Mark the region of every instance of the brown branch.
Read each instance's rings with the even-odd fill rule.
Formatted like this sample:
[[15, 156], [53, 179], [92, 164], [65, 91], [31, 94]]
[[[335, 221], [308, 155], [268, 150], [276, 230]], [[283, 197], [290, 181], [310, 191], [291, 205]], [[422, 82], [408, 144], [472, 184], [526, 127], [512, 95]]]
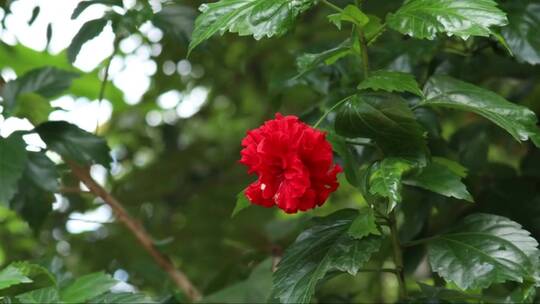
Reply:
[[141, 224], [130, 216], [127, 211], [119, 201], [109, 193], [92, 178], [88, 170], [69, 160], [65, 160], [73, 173], [93, 194], [102, 199], [111, 207], [116, 215], [118, 220], [124, 224], [136, 238], [143, 247], [153, 258], [156, 262], [170, 277], [177, 287], [185, 293], [193, 302], [201, 299], [201, 294], [197, 289], [190, 281], [184, 273], [176, 269], [169, 258], [158, 251], [154, 244], [152, 239]]
[[71, 194], [71, 193], [76, 194], [91, 194], [91, 192], [83, 190], [77, 187], [61, 187], [59, 190], [60, 193]]

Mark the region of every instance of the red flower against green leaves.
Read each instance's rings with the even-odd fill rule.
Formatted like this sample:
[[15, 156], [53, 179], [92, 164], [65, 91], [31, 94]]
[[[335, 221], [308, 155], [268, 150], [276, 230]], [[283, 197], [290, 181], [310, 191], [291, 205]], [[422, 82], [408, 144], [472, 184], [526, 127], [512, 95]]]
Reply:
[[334, 192], [339, 185], [336, 176], [342, 170], [340, 166], [333, 163], [333, 154], [331, 146], [325, 137], [325, 133], [315, 129], [302, 122], [295, 115], [283, 116], [277, 112], [275, 119], [267, 121], [260, 127], [247, 132], [247, 136], [242, 141], [243, 148], [240, 162], [248, 167], [248, 173], [258, 175], [258, 180], [246, 188], [246, 196], [252, 203], [268, 207], [276, 205], [287, 213], [295, 213], [299, 210], [304, 211], [320, 206], [326, 201], [330, 193]]

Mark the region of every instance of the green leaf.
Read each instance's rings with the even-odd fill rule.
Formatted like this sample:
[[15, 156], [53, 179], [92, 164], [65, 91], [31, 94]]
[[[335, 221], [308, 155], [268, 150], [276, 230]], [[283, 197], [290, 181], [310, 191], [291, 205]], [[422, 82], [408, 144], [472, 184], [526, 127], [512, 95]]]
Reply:
[[150, 299], [143, 294], [123, 292], [119, 293], [113, 293], [109, 292], [89, 300], [87, 302], [91, 304], [131, 304], [135, 303], [139, 304], [156, 303]]
[[50, 150], [56, 152], [62, 156], [75, 161], [81, 164], [89, 165], [97, 163], [109, 168], [111, 160], [109, 153], [109, 147], [104, 139], [83, 130], [72, 124], [62, 121], [49, 121], [36, 127], [35, 130], [46, 144]]
[[9, 265], [0, 272], [0, 290], [6, 289], [11, 286], [26, 283], [30, 283], [33, 281], [25, 275], [20, 269], [12, 265]]
[[81, 303], [105, 293], [112, 287], [118, 283], [118, 282], [109, 275], [101, 272], [86, 275], [79, 278], [77, 280], [60, 291], [60, 300], [66, 303]]
[[434, 157], [433, 156], [432, 161], [444, 166], [454, 174], [462, 178], [466, 177], [468, 173], [468, 172], [467, 168], [466, 168], [459, 163], [455, 161], [442, 157]]
[[375, 235], [381, 235], [377, 225], [376, 220], [373, 209], [369, 208], [364, 209], [360, 210], [359, 215], [354, 220], [351, 225], [347, 233], [352, 237], [356, 239], [360, 239], [372, 234]]
[[87, 42], [98, 36], [103, 30], [109, 21], [108, 19], [104, 18], [99, 18], [87, 22], [81, 27], [79, 31], [72, 40], [67, 50], [67, 54], [69, 62], [72, 63], [75, 61], [83, 45]]
[[242, 36], [247, 35], [253, 35], [256, 40], [266, 37], [279, 36], [284, 34], [292, 27], [297, 16], [311, 7], [316, 4], [316, 0], [300, 0], [296, 1], [284, 0], [222, 0], [214, 3], [209, 3], [201, 5], [200, 10], [202, 14], [198, 16], [195, 22], [195, 27], [189, 47], [189, 53], [198, 45], [212, 36], [217, 33], [223, 34], [227, 31], [237, 33]]
[[298, 71], [301, 75], [306, 73], [318, 67], [323, 64], [326, 65], [332, 65], [340, 59], [352, 53], [351, 45], [351, 41], [348, 39], [339, 45], [335, 47], [319, 53], [307, 53], [303, 54], [296, 59], [296, 64]]
[[[14, 46], [4, 47], [0, 47], [0, 62], [4, 62], [9, 63], [9, 67], [13, 69], [18, 75], [22, 75], [33, 69], [37, 66], [41, 66], [45, 61], [49, 66], [61, 69], [72, 69], [72, 65], [67, 62], [65, 53], [53, 55], [43, 52], [36, 51], [20, 44]], [[96, 94], [100, 90], [102, 83], [99, 76], [99, 71], [96, 69], [95, 71], [82, 74], [80, 78], [74, 80], [69, 90], [70, 95], [81, 97], [86, 97], [91, 100], [96, 98]], [[105, 98], [111, 102], [115, 110], [122, 111], [129, 107], [124, 100], [122, 91], [113, 85], [109, 85], [105, 93]]]
[[[437, 158], [434, 161], [426, 166], [419, 174], [412, 176], [404, 181], [405, 184], [422, 188], [438, 193], [445, 196], [468, 201], [473, 203], [473, 198], [461, 180], [462, 176], [456, 174], [456, 169], [459, 164], [449, 164], [453, 167], [449, 168], [447, 165], [452, 161], [446, 160], [440, 163]], [[458, 171], [461, 175], [463, 172], [460, 167]]]
[[59, 182], [59, 175], [56, 169], [56, 165], [46, 156], [44, 152], [28, 152], [28, 160], [26, 165], [25, 174], [35, 185], [45, 191], [54, 192], [58, 192], [60, 187]]
[[19, 190], [10, 202], [10, 208], [18, 213], [29, 225], [36, 234], [37, 235], [40, 229], [50, 213], [52, 212], [52, 205], [55, 200], [53, 194], [38, 187], [28, 177], [26, 173], [25, 173], [19, 183]]
[[268, 303], [272, 287], [272, 259], [266, 259], [254, 268], [249, 277], [245, 280], [227, 287], [204, 298], [202, 302], [205, 303]]
[[29, 279], [24, 282], [24, 284], [14, 284], [8, 287], [1, 288], [0, 296], [6, 296], [18, 295], [30, 291], [38, 289], [56, 285], [56, 280], [48, 270], [43, 267], [39, 265], [26, 262], [16, 262], [9, 265], [15, 269], [21, 274]]
[[507, 25], [507, 21], [505, 13], [498, 8], [496, 2], [492, 0], [477, 0], [473, 1], [465, 0], [408, 0], [396, 13], [387, 15], [387, 24], [392, 28], [404, 34], [421, 39], [434, 39], [438, 33], [445, 33], [450, 36], [454, 35], [466, 39], [471, 36], [489, 36], [491, 33], [490, 27]]
[[[513, 290], [505, 299], [504, 303], [512, 304], [513, 303], [533, 303], [536, 296], [537, 283], [528, 281], [530, 282], [525, 282]], [[503, 302], [502, 300], [498, 302]]]
[[509, 25], [503, 28], [501, 33], [512, 52], [519, 61], [534, 64], [540, 64], [540, 36], [537, 31], [540, 27], [540, 3], [532, 1], [514, 0], [516, 1], [505, 1], [502, 4], [506, 12], [508, 12]]
[[343, 161], [343, 167], [346, 178], [349, 183], [350, 184], [355, 187], [360, 187], [360, 178], [357, 171], [359, 170], [360, 166], [353, 152], [342, 137], [338, 135], [333, 132], [325, 130], [327, 139], [331, 144], [334, 151], [340, 156]]
[[369, 17], [360, 10], [357, 6], [349, 4], [344, 8], [342, 12], [334, 14], [328, 16], [329, 20], [339, 28], [337, 29], [341, 29], [341, 22], [350, 22], [356, 25], [361, 28], [365, 26], [370, 21]]
[[537, 118], [535, 113], [525, 107], [514, 104], [493, 92], [459, 80], [446, 76], [435, 76], [430, 78], [424, 89], [426, 99], [421, 105], [435, 106], [439, 106], [469, 111], [476, 113], [490, 120], [511, 134], [517, 141], [525, 141], [530, 138], [536, 146], [540, 146], [540, 129], [536, 126]]
[[441, 300], [446, 300], [451, 302], [448, 303], [470, 303], [466, 301], [473, 300], [488, 300], [484, 297], [464, 292], [458, 290], [448, 289], [447, 288], [431, 286], [418, 282], [422, 296], [415, 299], [421, 303], [441, 303]]
[[25, 304], [32, 304], [55, 303], [59, 303], [59, 296], [57, 288], [55, 287], [49, 287], [35, 290], [16, 296], [16, 298], [20, 303]]
[[178, 4], [170, 4], [164, 6], [161, 11], [153, 15], [152, 23], [161, 29], [167, 34], [181, 41], [186, 41], [186, 38], [191, 38], [191, 34], [193, 30], [196, 13], [192, 7]]
[[239, 212], [251, 206], [251, 203], [245, 194], [245, 189], [238, 194], [237, 195], [237, 199], [235, 207], [231, 215], [231, 218], [236, 216]]
[[368, 46], [378, 39], [377, 38], [385, 31], [385, 25], [383, 25], [381, 19], [375, 15], [368, 15], [369, 21], [363, 28], [366, 39], [368, 43]]
[[42, 152], [28, 152], [28, 160], [22, 177], [19, 182], [19, 190], [10, 202], [10, 208], [18, 213], [26, 221], [37, 235], [47, 217], [52, 210], [52, 205], [54, 201], [54, 195], [50, 192], [58, 192], [60, 187], [59, 184], [59, 175], [53, 162]]
[[423, 94], [418, 85], [413, 75], [406, 73], [400, 72], [379, 70], [374, 72], [370, 73], [369, 77], [360, 83], [357, 89], [363, 90], [367, 89], [378, 90], [383, 90], [389, 92], [409, 92], [416, 95], [421, 96], [422, 98]]
[[538, 244], [528, 231], [522, 229], [521, 225], [504, 217], [487, 214], [476, 214], [466, 217], [458, 227], [450, 232], [442, 235], [429, 242], [428, 251], [429, 259], [432, 269], [447, 281], [452, 282], [462, 289], [478, 289], [485, 288], [493, 284], [508, 281], [522, 282], [531, 278], [535, 270], [532, 261], [538, 259], [539, 252], [537, 248]]
[[22, 76], [14, 80], [7, 83], [2, 91], [3, 102], [5, 108], [4, 112], [10, 112], [14, 107], [19, 96], [23, 94], [32, 93], [38, 94], [44, 97], [49, 98], [59, 94], [70, 87], [73, 80], [79, 76], [79, 74], [51, 67], [44, 67], [31, 70]]
[[27, 118], [32, 124], [36, 125], [43, 122], [48, 120], [49, 115], [53, 110], [53, 108], [47, 100], [47, 99], [37, 94], [31, 93], [27, 93], [19, 96], [15, 105], [13, 108], [11, 115], [22, 118]]
[[381, 240], [376, 235], [361, 239], [351, 237], [348, 232], [353, 221], [359, 213], [351, 209], [339, 211], [326, 217], [315, 219], [315, 225], [302, 233], [290, 247], [286, 250], [277, 270], [274, 274], [274, 282], [273, 297], [284, 303], [309, 303], [318, 282], [324, 278], [326, 274], [332, 271], [347, 272], [354, 276], [363, 264], [368, 261], [371, 255], [379, 250]]
[[17, 184], [23, 174], [27, 159], [26, 144], [20, 135], [16, 134], [13, 134], [7, 138], [0, 138], [0, 205], [7, 204], [17, 191]]
[[340, 108], [335, 121], [335, 129], [338, 134], [348, 137], [364, 137], [373, 139], [376, 143], [386, 155], [416, 159], [422, 162], [426, 161], [428, 152], [421, 125], [417, 122], [413, 112], [408, 107], [405, 100], [396, 95], [375, 93], [367, 93], [351, 96], [347, 102]]
[[123, 1], [121, 0], [86, 0], [88, 1], [84, 1], [80, 2], [74, 10], [71, 16], [71, 19], [75, 19], [79, 17], [79, 15], [83, 13], [86, 9], [92, 5], [97, 4], [101, 4], [110, 6], [114, 6], [123, 7]]
[[405, 159], [395, 158], [386, 158], [374, 164], [371, 169], [369, 179], [369, 192], [374, 195], [378, 195], [387, 198], [390, 204], [388, 211], [392, 210], [397, 204], [401, 202], [402, 176], [407, 172], [413, 168], [413, 164]]

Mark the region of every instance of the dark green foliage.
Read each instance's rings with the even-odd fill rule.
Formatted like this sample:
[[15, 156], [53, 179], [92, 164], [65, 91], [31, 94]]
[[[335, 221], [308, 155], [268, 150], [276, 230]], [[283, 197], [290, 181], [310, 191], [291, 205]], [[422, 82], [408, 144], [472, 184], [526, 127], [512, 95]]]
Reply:
[[[152, 244], [202, 292], [202, 303], [537, 303], [540, 284], [538, 241], [540, 237], [540, 136], [537, 115], [540, 111], [540, 35], [540, 6], [537, 0], [410, 0], [406, 1], [296, 0], [137, 1], [89, 0], [75, 4], [72, 19], [84, 18], [94, 4], [104, 9], [104, 15], [83, 23], [66, 50], [55, 55], [25, 47], [22, 43], [0, 45], [0, 69], [9, 82], [0, 81], [0, 303], [196, 303], [183, 292], [123, 224], [122, 215], [110, 214], [103, 193], [88, 192], [66, 162], [75, 162], [100, 183], [150, 236]], [[242, 191], [257, 177], [248, 175], [238, 162], [242, 137], [278, 112], [297, 115], [306, 123], [324, 132], [334, 151], [334, 159], [345, 171], [339, 175], [340, 188], [321, 207], [295, 215], [285, 215], [275, 208], [253, 206]], [[112, 116], [93, 133], [82, 130], [79, 121], [57, 121], [55, 115], [69, 111], [57, 97], [65, 95], [81, 102], [111, 104]], [[93, 72], [81, 73], [72, 66], [84, 44], [100, 35], [109, 25], [114, 34], [114, 59], [101, 62]], [[150, 85], [138, 104], [127, 103], [116, 84], [122, 84], [117, 67], [139, 57], [147, 58], [145, 75]], [[47, 3], [29, 9], [23, 22], [39, 28], [48, 45], [55, 43], [56, 25], [42, 22]], [[11, 31], [11, 1], [1, 1], [2, 35]], [[195, 98], [202, 91], [208, 93], [201, 107], [190, 117], [178, 116]], [[31, 127], [15, 132], [3, 126], [19, 119]], [[163, 103], [163, 95], [176, 96], [180, 91], [179, 105]], [[113, 66], [106, 82], [103, 77], [111, 61]], [[124, 47], [135, 41], [134, 49]], [[283, 178], [277, 169], [275, 179]]]

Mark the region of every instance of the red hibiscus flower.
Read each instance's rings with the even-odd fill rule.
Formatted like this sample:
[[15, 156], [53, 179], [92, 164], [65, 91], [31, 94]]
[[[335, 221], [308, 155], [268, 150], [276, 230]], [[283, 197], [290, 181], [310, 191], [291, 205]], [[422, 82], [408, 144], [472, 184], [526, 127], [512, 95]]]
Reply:
[[295, 213], [299, 210], [305, 211], [323, 205], [330, 193], [334, 192], [339, 185], [336, 178], [337, 174], [342, 171], [341, 166], [333, 164], [333, 158], [332, 147], [325, 138], [325, 133], [317, 130], [300, 121], [296, 116], [283, 116], [277, 112], [275, 119], [267, 121], [260, 127], [247, 132], [247, 136], [242, 140], [241, 163], [249, 167], [248, 174], [258, 174], [258, 180], [250, 185], [245, 192], [246, 196], [252, 203], [268, 207], [276, 205], [287, 213]]

